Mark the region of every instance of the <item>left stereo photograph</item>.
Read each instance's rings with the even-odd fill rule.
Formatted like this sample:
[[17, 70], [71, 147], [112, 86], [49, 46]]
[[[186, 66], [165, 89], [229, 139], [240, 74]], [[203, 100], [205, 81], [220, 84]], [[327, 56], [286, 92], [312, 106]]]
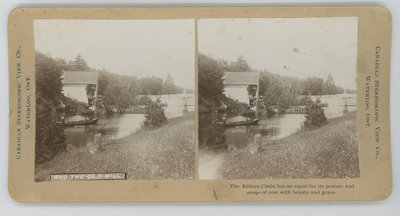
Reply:
[[192, 179], [196, 178], [195, 105], [195, 23], [194, 19], [166, 20], [94, 20], [72, 19], [36, 19], [33, 24], [34, 30], [36, 100], [35, 163], [35, 181], [102, 180], [167, 180]]

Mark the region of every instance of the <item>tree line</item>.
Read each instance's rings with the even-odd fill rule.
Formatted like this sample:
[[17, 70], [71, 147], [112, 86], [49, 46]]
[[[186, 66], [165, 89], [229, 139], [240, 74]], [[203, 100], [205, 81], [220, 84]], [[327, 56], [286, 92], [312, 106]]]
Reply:
[[136, 97], [138, 95], [152, 95], [175, 94], [182, 93], [186, 90], [174, 84], [172, 76], [168, 74], [166, 80], [159, 77], [151, 76], [141, 78], [134, 76], [115, 74], [105, 69], [97, 70], [88, 66], [88, 65], [81, 55], [77, 55], [75, 59], [67, 62], [65, 59], [57, 58], [54, 59], [55, 63], [58, 64], [62, 71], [96, 71], [99, 73], [98, 80], [98, 95], [103, 97], [104, 106], [108, 106], [115, 105], [122, 109], [127, 108], [140, 102]]
[[[282, 108], [288, 108], [299, 103], [298, 98], [299, 95], [324, 95], [343, 94], [345, 89], [337, 85], [331, 74], [329, 74], [325, 80], [323, 78], [315, 77], [300, 78], [280, 75], [264, 70], [256, 70], [250, 67], [248, 63], [243, 56], [239, 56], [236, 61], [231, 62], [221, 59], [213, 59], [215, 58], [199, 53], [199, 91], [200, 98], [205, 97], [205, 100], [214, 100], [223, 98], [223, 80], [224, 72], [260, 72], [259, 95], [263, 98], [263, 102], [266, 107], [273, 106], [278, 106]], [[347, 93], [355, 93], [355, 90], [346, 90]], [[208, 85], [210, 88], [206, 89]]]
[[277, 106], [283, 109], [286, 109], [294, 105], [305, 105], [303, 104], [299, 104], [299, 95], [326, 95], [343, 94], [345, 90], [341, 87], [336, 85], [333, 78], [330, 73], [326, 80], [318, 77], [308, 77], [303, 79], [294, 77], [284, 76], [266, 71], [260, 71], [260, 88], [259, 93], [262, 97], [264, 106], [268, 107], [273, 106]]

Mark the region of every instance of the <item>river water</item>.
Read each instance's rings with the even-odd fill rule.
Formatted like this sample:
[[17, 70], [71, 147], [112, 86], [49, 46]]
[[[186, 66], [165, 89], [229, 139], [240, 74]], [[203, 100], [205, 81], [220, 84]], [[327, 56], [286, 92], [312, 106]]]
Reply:
[[[66, 136], [66, 144], [70, 147], [84, 147], [93, 143], [95, 134], [101, 133], [102, 137], [103, 143], [108, 141], [122, 138], [130, 135], [140, 129], [142, 123], [145, 119], [145, 114], [115, 114], [110, 116], [102, 115], [96, 117], [99, 119], [96, 125], [78, 126], [65, 128], [64, 132]], [[194, 94], [175, 94], [173, 95], [164, 95], [150, 96], [153, 100], [160, 99], [162, 103], [168, 105], [163, 109], [167, 118], [172, 118], [182, 116], [187, 111], [195, 111], [195, 103]], [[78, 115], [70, 116], [65, 119], [67, 122], [80, 120], [85, 117]]]
[[64, 132], [66, 136], [66, 144], [71, 145], [75, 147], [82, 147], [91, 142], [92, 142], [95, 134], [100, 133], [102, 136], [103, 140], [110, 140], [119, 139], [128, 136], [136, 131], [140, 128], [141, 124], [145, 119], [144, 114], [117, 114], [109, 116], [100, 116], [98, 121], [96, 125], [78, 126], [65, 128]]

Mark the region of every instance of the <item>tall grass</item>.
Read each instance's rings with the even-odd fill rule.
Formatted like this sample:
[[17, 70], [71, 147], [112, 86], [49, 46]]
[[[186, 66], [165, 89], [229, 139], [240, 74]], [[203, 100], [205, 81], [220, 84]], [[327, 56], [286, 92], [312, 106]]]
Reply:
[[92, 154], [87, 148], [74, 149], [68, 152], [63, 153], [57, 156], [52, 160], [37, 167], [35, 175], [35, 180], [40, 181], [49, 180], [49, 175], [53, 173], [96, 173], [119, 172], [127, 172], [127, 179], [191, 179], [195, 177], [195, 143], [194, 114], [195, 113], [191, 112], [182, 117], [171, 119], [168, 124], [156, 129], [149, 130], [143, 129], [132, 135], [119, 140], [104, 143], [104, 150], [96, 152]]
[[248, 149], [242, 149], [234, 153], [229, 153], [225, 155], [225, 159], [220, 169], [223, 178], [232, 179], [254, 179], [277, 178], [355, 178], [360, 176], [358, 154], [356, 124], [356, 113], [353, 112], [344, 114], [344, 116], [329, 120], [328, 124], [315, 129], [302, 129], [290, 136], [277, 141], [273, 144], [263, 143], [263, 149], [252, 154]]

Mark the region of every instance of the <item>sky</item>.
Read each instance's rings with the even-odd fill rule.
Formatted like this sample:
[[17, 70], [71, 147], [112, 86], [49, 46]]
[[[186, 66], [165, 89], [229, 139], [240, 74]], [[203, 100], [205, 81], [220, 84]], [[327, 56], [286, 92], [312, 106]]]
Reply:
[[105, 69], [111, 72], [126, 75], [131, 75], [139, 77], [154, 76], [160, 77], [165, 79], [169, 72], [177, 85], [189, 89], [195, 89], [195, 40], [194, 19], [176, 20], [89, 20], [57, 19], [42, 19], [34, 21], [34, 33], [35, 49], [43, 54], [47, 54], [54, 58], [58, 57], [68, 60], [73, 60], [79, 53], [91, 68], [98, 69]]
[[207, 19], [198, 20], [198, 47], [200, 53], [229, 61], [235, 61], [240, 55], [244, 57], [252, 68], [260, 70], [266, 70], [278, 74], [303, 78], [310, 76], [314, 76], [326, 79], [330, 72], [335, 81], [336, 85], [349, 89], [356, 89], [357, 59], [358, 21], [357, 17], [332, 17], [328, 18], [275, 18]]

